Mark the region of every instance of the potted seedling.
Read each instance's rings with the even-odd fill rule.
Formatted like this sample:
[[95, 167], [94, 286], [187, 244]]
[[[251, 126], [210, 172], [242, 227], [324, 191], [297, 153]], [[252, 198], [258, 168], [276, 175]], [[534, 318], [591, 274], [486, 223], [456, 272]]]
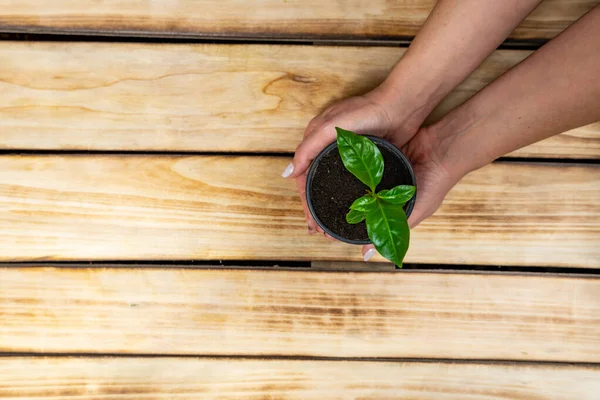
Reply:
[[413, 209], [416, 196], [416, 181], [411, 164], [398, 148], [386, 140], [376, 137], [359, 135], [337, 127], [337, 140], [322, 151], [313, 162], [307, 175], [306, 196], [309, 210], [317, 224], [332, 237], [351, 244], [365, 244], [372, 243], [380, 254], [401, 268], [403, 259], [409, 247], [410, 233], [407, 219]]

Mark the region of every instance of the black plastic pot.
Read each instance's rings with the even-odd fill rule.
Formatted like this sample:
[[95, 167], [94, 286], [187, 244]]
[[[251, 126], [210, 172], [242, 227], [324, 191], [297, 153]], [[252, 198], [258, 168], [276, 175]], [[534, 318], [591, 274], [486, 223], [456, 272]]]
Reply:
[[[323, 223], [324, 215], [319, 215], [319, 207], [315, 207], [315, 203], [322, 204], [326, 200], [318, 201], [317, 197], [331, 196], [331, 193], [325, 193], [314, 188], [321, 163], [327, 162], [327, 173], [332, 173], [331, 168], [335, 168], [334, 175], [342, 175], [346, 183], [351, 181], [353, 185], [346, 184], [341, 190], [356, 191], [355, 182], [366, 189], [362, 183], [345, 169], [337, 148], [337, 142], [333, 142], [328, 146], [315, 158], [308, 171], [306, 186], [306, 196], [308, 207], [313, 218], [323, 231], [336, 239], [347, 243], [361, 245], [370, 243], [368, 236], [364, 239], [355, 239], [346, 237]], [[408, 159], [398, 148], [388, 141], [375, 136], [366, 136], [376, 144], [385, 158], [384, 177], [381, 184], [377, 187], [377, 191], [391, 188], [398, 185], [411, 185], [416, 187], [416, 180], [412, 166]], [[334, 212], [338, 220], [347, 213], [352, 200], [347, 204], [336, 206]], [[404, 207], [407, 217], [412, 213], [416, 199], [416, 192], [415, 195]], [[385, 174], [391, 159], [395, 169], [402, 168], [401, 174]], [[360, 197], [363, 193], [355, 193], [350, 198], [354, 199]], [[357, 226], [356, 229], [366, 229], [365, 222], [360, 222], [365, 228]], [[323, 188], [323, 182], [317, 183]], [[332, 185], [341, 183], [330, 182]], [[344, 171], [336, 171], [340, 168]]]

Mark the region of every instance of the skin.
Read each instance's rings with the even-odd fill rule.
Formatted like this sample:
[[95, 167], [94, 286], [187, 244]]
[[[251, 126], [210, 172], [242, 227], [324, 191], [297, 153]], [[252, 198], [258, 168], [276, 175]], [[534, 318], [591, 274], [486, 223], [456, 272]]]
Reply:
[[[294, 157], [291, 178], [295, 178], [301, 196], [310, 233], [320, 231], [307, 209], [304, 190], [307, 170], [311, 162], [325, 146], [334, 141], [336, 125], [363, 134], [369, 133], [386, 138], [402, 149], [412, 162], [420, 192], [408, 225], [414, 227], [437, 210], [450, 189], [465, 175], [514, 150], [573, 128], [600, 120], [600, 79], [589, 79], [600, 75], [600, 6], [596, 7], [553, 40], [432, 126], [419, 128], [436, 105], [480, 64], [540, 2], [527, 0], [440, 0], [407, 52], [380, 86], [365, 95], [344, 100], [330, 107], [310, 122]], [[373, 247], [369, 245], [363, 247], [363, 255]]]

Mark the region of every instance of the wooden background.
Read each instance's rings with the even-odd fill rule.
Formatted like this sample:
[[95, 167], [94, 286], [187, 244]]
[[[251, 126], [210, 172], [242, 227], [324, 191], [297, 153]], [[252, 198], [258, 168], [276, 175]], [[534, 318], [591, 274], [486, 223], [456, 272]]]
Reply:
[[[358, 248], [308, 236], [295, 184], [280, 177], [311, 118], [337, 99], [365, 92], [383, 80], [425, 20], [435, 1], [295, 1], [188, 0], [18, 1], [0, 0], [0, 185], [0, 398], [5, 399], [493, 399], [600, 399], [600, 123], [578, 128], [515, 152], [463, 179], [450, 193], [438, 213], [414, 230], [405, 271], [394, 271], [389, 263], [362, 263]], [[505, 43], [439, 105], [427, 121], [438, 120], [599, 3], [591, 0], [547, 0], [512, 33]]]

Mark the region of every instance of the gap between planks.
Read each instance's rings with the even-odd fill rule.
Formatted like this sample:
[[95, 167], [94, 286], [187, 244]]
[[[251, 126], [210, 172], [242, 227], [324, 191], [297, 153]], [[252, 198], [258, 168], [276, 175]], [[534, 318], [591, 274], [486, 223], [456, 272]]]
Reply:
[[149, 269], [230, 271], [241, 270], [276, 271], [298, 271], [322, 273], [334, 272], [341, 273], [389, 273], [446, 274], [521, 276], [557, 277], [566, 277], [588, 279], [595, 279], [600, 278], [600, 269], [541, 267], [498, 267], [479, 265], [444, 265], [406, 264], [400, 269], [395, 268], [390, 262], [365, 262], [324, 261], [302, 262], [255, 260], [231, 260], [220, 262], [216, 260], [207, 261], [203, 260], [147, 261], [103, 261], [42, 262], [0, 262], [0, 268], [37, 269], [51, 268], [70, 269], [131, 269], [138, 270]]
[[[53, 32], [49, 31], [45, 33], [24, 33], [18, 30], [13, 31], [8, 28], [4, 33], [0, 32], [0, 40], [7, 41], [54, 42], [78, 42], [99, 43], [103, 42], [118, 43], [141, 43], [164, 44], [193, 44], [244, 45], [299, 45], [328, 46], [335, 47], [339, 46], [386, 47], [409, 47], [414, 37], [409, 37], [401, 39], [338, 39], [334, 40], [328, 39], [314, 39], [310, 40], [294, 38], [250, 38], [240, 37], [224, 38], [218, 37], [210, 38], [177, 36], [176, 38], [158, 35], [130, 36], [102, 35], [98, 33], [81, 34], [64, 32]], [[529, 51], [536, 50], [549, 41], [545, 39], [508, 39], [498, 46], [497, 50], [524, 50]]]
[[33, 360], [46, 359], [66, 360], [79, 359], [101, 360], [106, 359], [122, 359], [137, 360], [154, 359], [163, 360], [174, 359], [206, 361], [234, 361], [238, 360], [247, 361], [265, 361], [320, 362], [341, 363], [397, 363], [471, 365], [520, 366], [581, 367], [600, 370], [600, 362], [573, 362], [557, 361], [523, 360], [482, 359], [438, 358], [366, 357], [336, 357], [280, 355], [262, 355], [258, 356], [236, 355], [170, 354], [137, 353], [133, 354], [123, 353], [91, 353], [87, 352], [67, 353], [37, 352], [0, 352], [0, 360], [25, 359]]

